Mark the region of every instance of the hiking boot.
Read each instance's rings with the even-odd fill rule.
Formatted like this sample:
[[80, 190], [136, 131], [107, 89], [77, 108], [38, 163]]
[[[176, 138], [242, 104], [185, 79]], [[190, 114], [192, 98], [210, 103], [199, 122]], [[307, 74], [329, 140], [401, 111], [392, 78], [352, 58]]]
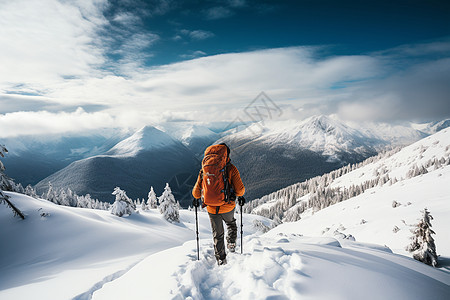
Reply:
[[236, 243], [229, 243], [228, 242], [227, 247], [229, 250], [229, 251], [234, 253], [236, 248]]
[[219, 267], [221, 265], [226, 265], [227, 263], [227, 261], [225, 257], [224, 259], [220, 259], [219, 258], [218, 263]]

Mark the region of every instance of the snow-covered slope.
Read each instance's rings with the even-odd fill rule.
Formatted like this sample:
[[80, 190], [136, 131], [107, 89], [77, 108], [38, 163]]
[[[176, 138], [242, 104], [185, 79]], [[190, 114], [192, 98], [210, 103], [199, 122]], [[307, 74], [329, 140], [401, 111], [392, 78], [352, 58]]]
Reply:
[[422, 166], [426, 167], [429, 172], [434, 171], [444, 163], [440, 163], [436, 166], [430, 167], [428, 165], [435, 163], [436, 160], [442, 160], [442, 162], [450, 156], [450, 129], [447, 128], [431, 136], [425, 138], [404, 148], [399, 152], [391, 156], [384, 157], [380, 160], [357, 169], [343, 176], [338, 178], [333, 182], [332, 186], [341, 186], [358, 185], [368, 180], [375, 179], [380, 175], [389, 175], [389, 179], [397, 178], [397, 180], [406, 179], [409, 171]]
[[207, 213], [199, 212], [200, 234], [200, 261], [197, 260], [194, 212], [180, 211], [181, 224], [171, 224], [164, 220], [157, 211], [142, 212], [123, 218], [112, 216], [110, 212], [57, 206], [48, 202], [9, 192], [12, 201], [28, 215], [25, 220], [14, 219], [8, 208], [0, 205], [0, 240], [9, 242], [0, 249], [0, 299], [93, 299], [97, 300], [142, 299], [371, 299], [447, 299], [450, 292], [450, 270], [438, 270], [401, 255], [393, 254], [386, 246], [370, 244], [343, 239], [343, 235], [332, 237], [306, 237], [301, 235], [302, 229], [299, 223], [283, 224], [265, 234], [258, 233], [253, 224], [257, 219], [268, 225], [269, 221], [258, 216], [244, 214], [244, 253], [239, 255], [240, 245], [238, 236], [238, 253], [227, 255], [228, 264], [220, 267], [216, 265]]
[[228, 265], [218, 267], [215, 262], [211, 243], [203, 241], [201, 245], [201, 261], [196, 261], [195, 241], [188, 242], [181, 246], [157, 253], [148, 257], [117, 280], [108, 283], [93, 294], [93, 300], [128, 299], [300, 299], [344, 299], [348, 300], [371, 299], [447, 299], [450, 292], [450, 274], [428, 267], [409, 258], [393, 254], [385, 247], [329, 238], [313, 238], [303, 237], [297, 234], [275, 234], [270, 232], [262, 236], [251, 236], [245, 239], [244, 254], [228, 255]]
[[[0, 249], [0, 299], [44, 299], [48, 300], [79, 299], [89, 299], [90, 295], [104, 284], [122, 275], [147, 256], [172, 247], [179, 246], [188, 241], [195, 239], [195, 212], [180, 210], [180, 223], [171, 224], [165, 220], [157, 210], [144, 211], [120, 218], [107, 211], [59, 206], [49, 202], [14, 193], [7, 193], [14, 204], [26, 214], [26, 220], [14, 218], [9, 208], [0, 204], [0, 238], [2, 245]], [[209, 219], [206, 212], [199, 212], [200, 238], [212, 240]], [[268, 221], [258, 216], [245, 216], [246, 235], [257, 232], [252, 225], [253, 220]], [[160, 276], [152, 266], [148, 271], [155, 276]], [[187, 247], [185, 254], [190, 253], [191, 249]], [[121, 299], [114, 297], [110, 299]]]
[[[275, 232], [286, 233], [295, 233], [313, 236], [334, 236], [340, 233], [354, 236], [357, 241], [382, 245], [386, 245], [396, 253], [410, 255], [404, 248], [410, 243], [409, 238], [413, 235], [410, 231], [422, 216], [421, 211], [426, 207], [434, 218], [431, 222], [436, 235], [434, 235], [437, 251], [441, 256], [443, 265], [450, 267], [450, 165], [442, 169], [399, 182], [390, 186], [387, 184], [381, 187], [376, 187], [368, 190], [362, 194], [314, 213], [307, 211], [302, 215], [302, 219], [296, 222], [283, 224], [274, 229]], [[397, 207], [393, 207], [393, 201], [398, 202]]]
[[[438, 253], [442, 255], [442, 264], [447, 266], [450, 258], [450, 158], [450, 127], [400, 150], [394, 154], [390, 153], [369, 159], [358, 168], [343, 175], [339, 170], [333, 174], [326, 174], [317, 180], [317, 190], [328, 191], [330, 197], [337, 197], [331, 190], [343, 192], [346, 196], [349, 192], [351, 198], [316, 212], [311, 207], [302, 213], [298, 222], [284, 224], [273, 230], [280, 233], [297, 233], [315, 236], [333, 236], [342, 234], [354, 236], [357, 241], [386, 245], [397, 253], [409, 255], [404, 248], [409, 244], [410, 230], [421, 216], [421, 210], [427, 208], [435, 218], [432, 222]], [[298, 211], [299, 207], [311, 200], [311, 194], [304, 194], [295, 199], [293, 205], [285, 207], [286, 213]], [[278, 198], [270, 201], [254, 209], [256, 213], [282, 206], [286, 199]], [[284, 194], [295, 195], [301, 191], [293, 187]], [[359, 194], [352, 198], [351, 193]], [[327, 198], [321, 194], [322, 199]]]

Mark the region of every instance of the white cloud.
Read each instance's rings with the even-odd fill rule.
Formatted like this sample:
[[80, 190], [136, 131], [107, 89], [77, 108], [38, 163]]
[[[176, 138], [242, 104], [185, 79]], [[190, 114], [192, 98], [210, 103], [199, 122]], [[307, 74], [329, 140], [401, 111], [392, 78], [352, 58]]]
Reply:
[[205, 11], [206, 18], [210, 20], [215, 20], [220, 19], [227, 18], [233, 15], [234, 14], [233, 11], [228, 8], [221, 6], [217, 6], [219, 7], [214, 7], [209, 9]]
[[104, 61], [103, 52], [98, 43], [96, 29], [106, 23], [101, 13], [101, 9], [107, 1], [79, 1], [72, 5], [70, 1], [61, 3], [55, 0], [32, 1], [18, 0], [16, 1], [3, 1], [0, 12], [0, 64], [3, 70], [9, 71], [0, 73], [0, 88], [5, 88], [5, 85], [14, 85], [20, 83], [26, 83], [31, 86], [46, 86], [52, 89], [51, 85], [60, 81], [62, 77], [91, 75], [93, 70], [92, 66], [101, 65]]
[[206, 54], [206, 53], [200, 50], [195, 50], [197, 51], [193, 51], [187, 54], [184, 54], [180, 55], [181, 58], [186, 59], [191, 59], [203, 56], [207, 55]]
[[119, 12], [114, 16], [113, 21], [117, 22], [126, 26], [134, 26], [135, 24], [140, 22], [140, 18], [134, 14], [133, 14], [129, 12]]
[[[202, 30], [193, 30], [184, 29], [180, 30], [180, 32], [182, 35], [187, 36], [191, 39], [194, 40], [204, 40], [215, 36], [213, 32]], [[175, 36], [174, 40], [180, 40], [181, 38], [182, 37], [178, 35], [176, 36]]]
[[211, 32], [202, 30], [195, 30], [189, 33], [189, 34], [192, 39], [198, 40], [202, 40], [210, 38], [214, 36], [215, 35]]
[[[302, 116], [320, 113], [336, 113], [347, 119], [378, 119], [389, 120], [450, 115], [448, 100], [449, 95], [450, 65], [448, 52], [449, 42], [405, 46], [369, 55], [320, 57], [322, 47], [294, 47], [207, 56], [201, 51], [190, 52], [185, 58], [200, 56], [204, 57], [156, 67], [146, 67], [142, 63], [141, 50], [152, 46], [160, 37], [151, 33], [131, 33], [124, 28], [119, 38], [109, 42], [98, 28], [111, 26], [103, 16], [103, 11], [107, 6], [106, 0], [88, 0], [73, 2], [51, 0], [33, 1], [3, 1], [0, 15], [0, 66], [9, 72], [0, 72], [0, 103], [7, 103], [0, 112], [0, 137], [29, 133], [43, 133], [75, 131], [79, 128], [114, 127], [136, 127], [169, 119], [200, 119], [206, 121], [231, 121], [261, 92], [265, 91], [280, 106], [292, 112], [301, 111]], [[107, 71], [106, 44], [118, 43], [115, 54], [121, 55], [121, 59]], [[213, 34], [202, 30], [186, 31], [180, 35], [201, 39]], [[102, 110], [94, 113], [66, 111], [78, 107], [95, 107]], [[123, 24], [137, 21], [131, 15], [115, 16]], [[401, 70], [395, 67], [401, 60]], [[431, 53], [431, 58], [423, 57]]]
[[108, 114], [103, 112], [87, 113], [82, 108], [78, 108], [75, 112], [71, 113], [62, 112], [58, 113], [53, 113], [45, 111], [27, 112], [21, 111], [0, 115], [0, 134], [2, 138], [13, 137], [19, 135], [34, 135], [46, 133], [47, 134], [52, 134], [70, 132], [74, 132], [100, 128], [111, 127], [115, 126], [115, 119]]
[[384, 121], [391, 122], [396, 120], [419, 121], [426, 121], [446, 118], [450, 117], [450, 70], [450, 58], [439, 58], [406, 66], [402, 70], [392, 73], [385, 77], [373, 80], [353, 92], [350, 98], [346, 99], [339, 104], [338, 111], [339, 115], [343, 118], [357, 121], [370, 120]]
[[[234, 119], [263, 90], [281, 106], [294, 106], [294, 110], [303, 108], [302, 115], [310, 113], [334, 113], [339, 110], [342, 116], [363, 116], [355, 112], [371, 111], [370, 106], [357, 104], [360, 96], [367, 96], [367, 92], [361, 93], [362, 86], [368, 91], [373, 91], [373, 78], [385, 75], [383, 66], [379, 59], [368, 56], [344, 56], [319, 59], [315, 58], [317, 48], [293, 47], [209, 56], [158, 67], [129, 70], [128, 76], [108, 75], [101, 77], [88, 77], [68, 80], [47, 94], [49, 98], [67, 106], [97, 105], [105, 108], [101, 113], [107, 114], [114, 123], [105, 122], [102, 126], [138, 126], [163, 120], [169, 115], [183, 114], [188, 119], [201, 119], [207, 121], [229, 121]], [[11, 127], [22, 128], [21, 118], [9, 120]], [[48, 117], [42, 114], [36, 114], [34, 119]], [[96, 118], [93, 118], [90, 127], [97, 126]], [[87, 114], [85, 120], [86, 125], [90, 122], [88, 116], [99, 116]], [[46, 130], [46, 126], [37, 126], [35, 130]], [[76, 125], [70, 121], [64, 129]], [[368, 117], [375, 117], [376, 113], [372, 112]], [[356, 98], [356, 104], [352, 104]]]

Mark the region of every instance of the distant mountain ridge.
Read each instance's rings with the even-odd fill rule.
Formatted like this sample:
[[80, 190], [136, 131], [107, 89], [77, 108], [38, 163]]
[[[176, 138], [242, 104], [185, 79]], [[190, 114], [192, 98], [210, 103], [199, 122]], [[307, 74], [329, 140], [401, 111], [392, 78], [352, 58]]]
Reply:
[[301, 121], [292, 120], [280, 121], [266, 121], [253, 124], [241, 131], [225, 136], [217, 142], [224, 142], [230, 145], [232, 160], [240, 170], [244, 181], [247, 187], [247, 196], [251, 199], [258, 198], [275, 190], [306, 179], [329, 172], [349, 163], [356, 163], [376, 154], [387, 147], [407, 144], [418, 140], [428, 135], [413, 128], [405, 126], [401, 126], [366, 124], [366, 127], [356, 128], [334, 118], [322, 115], [311, 117]]
[[46, 136], [23, 136], [11, 138], [0, 139], [0, 143], [5, 145], [9, 151], [8, 155], [3, 159], [9, 176], [25, 186], [29, 184], [34, 185], [44, 178], [62, 169], [74, 161], [105, 153], [116, 144], [129, 136], [129, 133], [120, 129], [105, 129], [75, 134], [74, 133], [63, 135], [59, 134]]
[[[225, 125], [199, 123], [195, 122], [169, 122], [153, 126], [146, 126], [131, 134], [120, 130], [114, 130], [108, 133], [63, 138], [54, 142], [35, 142], [31, 139], [20, 138], [1, 141], [11, 150], [9, 155], [4, 161], [9, 175], [24, 184], [39, 182], [38, 189], [42, 191], [46, 189], [49, 181], [59, 186], [71, 185], [78, 194], [89, 193], [108, 200], [113, 177], [118, 186], [126, 182], [123, 187], [131, 197], [146, 197], [145, 191], [152, 184], [159, 193], [158, 186], [164, 187], [165, 182], [169, 182], [177, 198], [182, 199], [183, 203], [189, 204], [190, 190], [196, 178], [204, 150], [208, 145], [225, 141], [232, 149], [231, 156], [232, 162], [238, 167], [247, 189], [246, 195], [248, 199], [254, 199], [299, 181], [329, 172], [346, 164], [359, 162], [385, 148], [400, 145], [407, 145], [449, 125], [449, 120], [425, 124], [411, 124], [395, 125], [370, 123], [356, 124], [341, 121], [334, 117], [320, 115], [303, 120], [269, 120], [251, 124], [239, 131], [243, 126], [224, 132]], [[123, 175], [118, 176], [111, 172], [111, 168], [120, 169]], [[163, 164], [165, 159], [170, 160], [170, 164]], [[93, 179], [93, 174], [99, 174], [99, 178]], [[104, 179], [109, 182], [106, 186], [102, 183]], [[155, 159], [159, 154], [161, 159]]]
[[[195, 173], [199, 164], [198, 159], [179, 141], [174, 139], [167, 134], [151, 126], [147, 126], [137, 131], [134, 135], [120, 142], [104, 154], [76, 161], [61, 170], [42, 180], [36, 186], [38, 193], [46, 192], [50, 181], [55, 189], [70, 188], [79, 194], [89, 194], [93, 197], [106, 202], [111, 202], [115, 199], [111, 194], [115, 187], [119, 186], [127, 192], [128, 196], [134, 199], [139, 198], [146, 198], [151, 186], [158, 192], [162, 192], [166, 182], [177, 176], [184, 177]], [[172, 186], [174, 193], [178, 192], [176, 186]]]

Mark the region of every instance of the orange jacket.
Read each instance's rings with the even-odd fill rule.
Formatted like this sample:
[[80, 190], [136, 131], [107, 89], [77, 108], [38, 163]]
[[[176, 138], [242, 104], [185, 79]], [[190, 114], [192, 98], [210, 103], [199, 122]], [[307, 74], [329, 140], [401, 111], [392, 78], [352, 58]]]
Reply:
[[[245, 188], [240, 176], [238, 169], [234, 165], [230, 163], [228, 170], [228, 179], [234, 191], [236, 196], [243, 196], [245, 192]], [[235, 207], [235, 201], [231, 201], [228, 203], [224, 202], [224, 204], [217, 206], [213, 206], [207, 205], [207, 211], [212, 214], [222, 213], [226, 213], [232, 211]], [[202, 191], [201, 187], [202, 179], [200, 174], [198, 175], [197, 181], [193, 189], [192, 193], [195, 199], [200, 199], [202, 195]]]

